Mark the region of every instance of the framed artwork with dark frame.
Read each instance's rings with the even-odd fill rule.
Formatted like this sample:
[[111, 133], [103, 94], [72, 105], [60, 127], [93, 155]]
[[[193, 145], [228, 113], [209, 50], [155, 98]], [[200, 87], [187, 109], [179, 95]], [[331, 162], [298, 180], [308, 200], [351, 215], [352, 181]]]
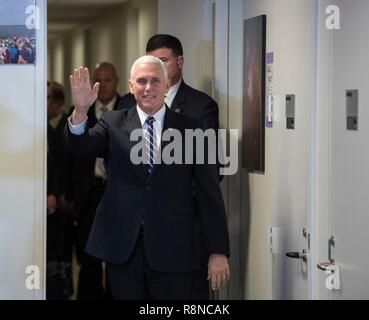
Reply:
[[243, 168], [247, 168], [249, 172], [264, 173], [265, 169], [265, 128], [264, 124], [265, 120], [265, 69], [266, 63], [265, 59], [266, 55], [266, 15], [261, 15], [244, 21], [244, 40], [243, 45], [244, 49], [243, 58], [243, 101], [242, 124], [242, 164]]

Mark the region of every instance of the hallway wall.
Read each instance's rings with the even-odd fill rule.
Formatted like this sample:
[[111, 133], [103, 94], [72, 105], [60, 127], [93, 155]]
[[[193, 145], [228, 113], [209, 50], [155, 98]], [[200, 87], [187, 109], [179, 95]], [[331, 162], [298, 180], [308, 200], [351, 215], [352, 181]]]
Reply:
[[[367, 147], [369, 128], [368, 124], [369, 114], [367, 106], [368, 96], [368, 83], [366, 72], [369, 68], [367, 54], [369, 47], [367, 39], [369, 3], [367, 0], [358, 0], [350, 2], [344, 0], [324, 1], [319, 0], [319, 30], [317, 110], [318, 118], [317, 128], [319, 147], [317, 157], [318, 175], [317, 173], [318, 189], [317, 194], [318, 212], [316, 221], [317, 235], [317, 263], [325, 262], [332, 258], [340, 269], [340, 290], [329, 291], [325, 286], [326, 274], [318, 269], [316, 298], [338, 300], [369, 299], [369, 284], [367, 274], [369, 267], [369, 261], [366, 248], [369, 238], [367, 227], [369, 223], [368, 216], [369, 205], [368, 196], [369, 172], [368, 168], [369, 154]], [[348, 130], [347, 125], [351, 107], [348, 101], [347, 90], [358, 90], [357, 103], [357, 130]], [[333, 236], [336, 240], [331, 249], [331, 258], [328, 254], [328, 241]]]
[[[36, 0], [36, 4], [40, 10], [40, 29], [36, 31], [36, 65], [0, 65], [1, 74], [0, 125], [0, 199], [1, 203], [0, 218], [0, 300], [44, 299], [45, 295], [45, 273], [46, 249], [45, 245], [46, 231], [46, 127], [46, 39], [45, 2]], [[29, 275], [34, 275], [34, 289], [26, 287], [26, 280]], [[30, 273], [26, 274], [28, 266], [31, 266]]]
[[213, 20], [212, 11], [214, 1], [210, 0], [189, 0], [185, 1], [177, 0], [158, 0], [158, 32], [171, 34], [179, 38], [182, 44], [184, 52], [184, 80], [190, 85], [211, 95], [213, 90], [214, 60], [213, 26], [212, 23]]
[[[275, 268], [278, 260], [296, 267], [293, 261], [286, 260], [285, 255], [286, 250], [299, 250], [301, 239], [300, 220], [304, 219], [308, 209], [309, 183], [308, 179], [310, 146], [310, 116], [312, 101], [312, 17], [312, 1], [268, 0], [262, 1], [244, 0], [230, 2], [229, 59], [229, 127], [239, 129], [240, 153], [242, 146], [241, 130], [242, 126], [243, 68], [243, 20], [263, 14], [267, 15], [267, 37], [266, 52], [274, 52], [274, 94], [276, 99], [273, 128], [265, 130], [265, 174], [248, 173], [247, 169], [239, 169], [237, 175], [230, 180], [229, 193], [236, 194], [232, 210], [239, 211], [241, 227], [240, 231], [241, 259], [240, 263], [244, 263], [245, 287], [244, 295], [246, 299], [263, 299], [282, 298], [278, 285], [287, 279], [284, 274], [272, 273], [289, 269], [284, 265], [285, 269]], [[298, 99], [296, 105], [296, 130], [285, 130], [285, 94], [295, 93]], [[270, 254], [270, 244], [267, 229], [277, 225], [280, 231], [279, 238], [275, 238], [279, 252], [275, 254]], [[294, 238], [293, 248], [289, 247], [289, 241]], [[289, 230], [296, 230], [297, 235], [292, 235]]]

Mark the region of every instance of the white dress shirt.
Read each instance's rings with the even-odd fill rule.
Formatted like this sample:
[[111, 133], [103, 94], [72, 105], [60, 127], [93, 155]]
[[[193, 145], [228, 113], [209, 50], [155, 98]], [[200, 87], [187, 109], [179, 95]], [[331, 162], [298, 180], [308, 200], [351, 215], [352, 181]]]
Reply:
[[[95, 105], [95, 115], [98, 120], [101, 118], [102, 110], [103, 106], [104, 106], [100, 100], [96, 100]], [[117, 98], [116, 94], [113, 99], [107, 104], [105, 106], [107, 109], [107, 111], [112, 111], [116, 102]]]
[[[163, 127], [164, 118], [166, 109], [165, 108], [165, 104], [163, 107], [152, 116], [155, 120], [153, 123], [154, 130], [157, 146], [156, 144], [156, 149], [159, 150], [160, 144], [161, 142], [161, 138]], [[149, 124], [145, 123], [146, 119], [149, 117], [137, 104], [136, 106], [137, 110], [140, 121], [142, 126], [143, 132], [143, 136], [145, 136], [147, 131], [148, 125]]]
[[172, 106], [173, 101], [182, 82], [182, 79], [180, 79], [177, 83], [169, 88], [168, 92], [165, 97], [165, 102], [168, 107], [171, 108]]

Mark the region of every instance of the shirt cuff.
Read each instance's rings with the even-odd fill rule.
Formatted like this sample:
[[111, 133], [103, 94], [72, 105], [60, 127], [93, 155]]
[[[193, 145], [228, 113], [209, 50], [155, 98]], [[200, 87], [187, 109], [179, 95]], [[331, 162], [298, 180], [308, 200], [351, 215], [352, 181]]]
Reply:
[[88, 118], [86, 116], [86, 118], [82, 123], [75, 125], [72, 124], [71, 120], [72, 116], [71, 115], [68, 119], [68, 124], [70, 132], [75, 135], [82, 135], [85, 131], [85, 129], [87, 121]]

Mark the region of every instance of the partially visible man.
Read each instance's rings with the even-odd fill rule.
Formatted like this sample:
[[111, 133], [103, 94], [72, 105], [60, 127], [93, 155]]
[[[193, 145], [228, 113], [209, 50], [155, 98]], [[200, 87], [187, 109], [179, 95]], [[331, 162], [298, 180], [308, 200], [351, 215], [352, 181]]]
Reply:
[[48, 133], [48, 144], [52, 152], [54, 176], [51, 182], [52, 184], [53, 193], [58, 197], [57, 201], [60, 208], [69, 210], [71, 203], [66, 198], [71, 201], [71, 196], [69, 188], [68, 177], [67, 173], [68, 173], [70, 163], [70, 159], [68, 154], [63, 147], [62, 140], [63, 131], [67, 120], [67, 115], [63, 112], [65, 98], [63, 85], [56, 82], [48, 82], [47, 103]]
[[[176, 37], [166, 34], [158, 34], [153, 36], [148, 40], [146, 48], [147, 54], [152, 55], [163, 61], [167, 68], [170, 87], [165, 97], [165, 102], [168, 107], [175, 112], [199, 120], [202, 124], [203, 129], [213, 129], [217, 131], [219, 128], [219, 115], [218, 104], [208, 95], [191, 87], [184, 82], [183, 75], [184, 58], [182, 44]], [[199, 250], [198, 254], [202, 256], [201, 265], [195, 277], [193, 292], [193, 298], [198, 299], [209, 299], [209, 284], [207, 280], [207, 256], [202, 247], [204, 241], [201, 229], [204, 229], [199, 220], [197, 224], [198, 232], [198, 244]], [[122, 97], [118, 110], [133, 107], [136, 103], [134, 95], [129, 93]]]
[[[77, 242], [76, 247], [77, 257], [80, 265], [80, 269], [78, 281], [77, 300], [105, 299], [110, 297], [110, 291], [105, 284], [107, 284], [102, 261], [85, 253], [85, 248], [97, 207], [105, 190], [106, 184], [106, 174], [103, 159], [87, 154], [83, 155], [76, 155], [74, 161], [73, 180], [75, 204], [75, 211], [77, 218]], [[93, 83], [100, 83], [97, 99], [89, 109], [87, 127], [93, 128], [103, 113], [118, 109], [120, 98], [117, 89], [119, 79], [117, 75], [115, 67], [109, 62], [103, 62], [96, 65], [93, 74]]]
[[[131, 69], [130, 88], [137, 101], [136, 107], [103, 115], [94, 128], [86, 131], [87, 114], [90, 103], [95, 99], [98, 89], [98, 83], [91, 90], [88, 68], [76, 69], [71, 77], [72, 92], [76, 107], [66, 128], [66, 145], [74, 152], [90, 152], [109, 158], [107, 188], [99, 205], [92, 230], [86, 248], [87, 252], [108, 262], [109, 277], [114, 297], [120, 299], [192, 299], [193, 272], [198, 266], [198, 257], [196, 251], [195, 213], [203, 221], [205, 240], [204, 246], [208, 257], [209, 267], [208, 276], [215, 291], [229, 279], [229, 268], [228, 264], [229, 244], [226, 214], [215, 165], [207, 164], [198, 164], [193, 160], [197, 158], [189, 149], [193, 162], [170, 164], [155, 161], [168, 141], [161, 141], [163, 132], [177, 130], [184, 136], [186, 128], [194, 130], [202, 126], [200, 122], [178, 114], [167, 108], [164, 103], [164, 96], [169, 87], [166, 69], [162, 61], [152, 56], [145, 56], [136, 60]], [[134, 164], [129, 156], [136, 144], [129, 138], [135, 129], [142, 130], [145, 141], [145, 150], [149, 161], [145, 164]], [[192, 197], [193, 183], [197, 194], [196, 198]]]
[[[47, 298], [52, 300], [67, 299], [72, 292], [62, 287], [54, 281], [51, 275], [55, 270], [54, 266], [58, 263], [63, 266], [67, 262], [69, 267], [72, 259], [73, 235], [73, 222], [70, 184], [68, 179], [71, 166], [71, 155], [64, 148], [62, 141], [63, 131], [68, 118], [63, 111], [64, 103], [64, 89], [61, 84], [54, 82], [48, 82], [47, 103], [47, 116], [48, 120], [47, 129], [47, 144], [48, 148], [47, 157], [47, 240], [47, 269], [48, 273], [47, 284]], [[72, 282], [67, 286], [72, 289]]]

